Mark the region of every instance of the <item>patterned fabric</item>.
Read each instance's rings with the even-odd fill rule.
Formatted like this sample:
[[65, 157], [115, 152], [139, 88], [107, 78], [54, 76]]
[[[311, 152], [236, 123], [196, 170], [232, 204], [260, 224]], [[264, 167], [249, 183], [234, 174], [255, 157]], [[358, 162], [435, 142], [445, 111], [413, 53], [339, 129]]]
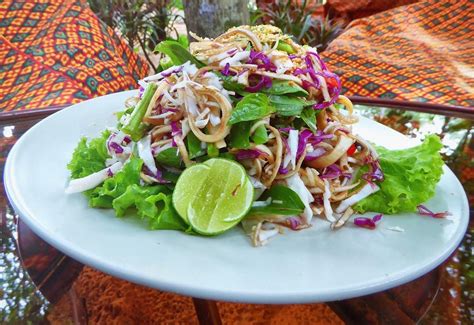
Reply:
[[430, 0], [385, 11], [367, 18], [353, 21], [348, 30], [332, 43], [322, 55], [336, 73], [342, 76], [343, 90], [346, 95], [355, 95], [424, 102], [458, 106], [474, 107], [474, 81], [473, 74], [474, 52], [474, 2], [467, 0]]
[[72, 104], [90, 98], [137, 87], [136, 81], [147, 74], [148, 66], [108, 27], [96, 17], [85, 2], [69, 0], [65, 1], [41, 0], [30, 1], [6, 0], [0, 2], [0, 112], [18, 110], [37, 109]]
[[337, 16], [345, 16], [349, 19], [352, 19], [364, 17], [383, 11], [400, 6], [409, 4], [417, 2], [419, 0], [360, 0], [356, 1], [338, 0], [328, 0], [327, 3], [328, 7], [335, 11]]

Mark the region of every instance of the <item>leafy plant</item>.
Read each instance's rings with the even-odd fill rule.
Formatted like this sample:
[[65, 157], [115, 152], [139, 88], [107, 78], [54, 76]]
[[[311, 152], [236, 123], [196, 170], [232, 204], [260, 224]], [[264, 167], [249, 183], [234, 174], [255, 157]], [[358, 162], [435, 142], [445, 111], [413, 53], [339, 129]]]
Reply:
[[297, 42], [315, 47], [322, 51], [338, 36], [343, 32], [345, 26], [341, 21], [334, 19], [330, 19], [329, 16], [323, 17], [313, 16], [314, 12], [323, 5], [323, 1], [293, 0], [274, 0], [270, 1], [262, 0], [258, 2], [259, 10], [253, 11], [255, 19], [262, 23], [271, 24], [277, 26], [285, 33], [293, 36], [294, 40]]
[[330, 19], [328, 15], [325, 17], [317, 17], [313, 20], [313, 24], [309, 31], [308, 35], [308, 39], [303, 39], [302, 42], [315, 47], [321, 52], [325, 50], [330, 43], [335, 39], [344, 31], [345, 27], [345, 23], [340, 20], [334, 19]]
[[182, 8], [182, 1], [176, 0], [88, 0], [91, 8], [98, 16], [102, 20], [108, 25], [114, 29], [119, 31], [121, 35], [125, 37], [130, 47], [137, 49], [141, 49], [149, 64], [156, 72], [159, 68], [150, 56], [157, 44], [164, 40], [169, 39], [172, 34], [178, 37], [178, 33], [174, 26], [177, 19], [182, 18], [181, 16], [173, 12], [174, 7], [178, 9]]

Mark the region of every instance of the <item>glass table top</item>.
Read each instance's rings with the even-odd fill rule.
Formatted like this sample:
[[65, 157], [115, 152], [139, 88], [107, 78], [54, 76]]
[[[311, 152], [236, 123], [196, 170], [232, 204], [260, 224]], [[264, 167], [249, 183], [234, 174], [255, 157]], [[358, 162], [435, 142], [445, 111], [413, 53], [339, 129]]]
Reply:
[[[454, 320], [460, 323], [468, 323], [474, 319], [474, 251], [472, 240], [474, 233], [473, 211], [474, 201], [474, 133], [472, 120], [427, 113], [422, 113], [384, 107], [371, 107], [363, 105], [355, 105], [355, 110], [361, 115], [375, 120], [411, 137], [422, 138], [429, 133], [435, 133], [441, 136], [444, 147], [441, 153], [446, 163], [460, 179], [468, 195], [471, 208], [471, 220], [468, 232], [458, 249], [442, 267], [443, 275], [440, 289], [432, 306], [421, 322], [422, 324], [441, 323]], [[22, 266], [16, 251], [16, 216], [8, 204], [2, 185], [0, 198], [1, 232], [0, 279], [0, 323], [16, 323], [23, 322], [40, 323], [47, 322], [47, 315], [52, 306], [35, 287]], [[0, 119], [0, 171], [2, 175], [5, 160], [11, 147], [25, 131], [41, 119], [37, 117], [24, 116], [20, 118]]]

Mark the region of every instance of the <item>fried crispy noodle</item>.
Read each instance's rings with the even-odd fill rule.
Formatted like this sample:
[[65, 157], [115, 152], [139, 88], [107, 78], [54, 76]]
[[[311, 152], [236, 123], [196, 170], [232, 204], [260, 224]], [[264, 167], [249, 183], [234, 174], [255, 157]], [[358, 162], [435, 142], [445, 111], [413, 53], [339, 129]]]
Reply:
[[345, 224], [354, 213], [353, 209], [349, 207], [344, 213], [341, 217], [334, 222], [331, 223], [331, 229], [335, 230], [340, 228], [345, 225]]
[[305, 169], [301, 169], [300, 171], [301, 177], [306, 187], [308, 187], [310, 190], [315, 189], [319, 189], [318, 193], [323, 193], [325, 189], [325, 185], [323, 181], [319, 176], [319, 172], [315, 169], [310, 167], [306, 167]]
[[175, 141], [179, 151], [182, 159], [186, 167], [188, 167], [192, 165], [193, 163], [189, 158], [188, 153], [186, 147], [183, 142], [180, 136], [176, 136], [172, 139]]
[[340, 132], [339, 133], [339, 138], [337, 143], [333, 150], [319, 158], [314, 160], [307, 163], [310, 166], [314, 168], [322, 168], [327, 167], [333, 164], [339, 160], [347, 151], [351, 147], [354, 142], [351, 138]]
[[217, 142], [224, 139], [228, 135], [230, 128], [227, 124], [230, 118], [231, 114], [232, 106], [228, 100], [216, 90], [212, 88], [208, 87], [193, 87], [192, 90], [196, 97], [202, 96], [213, 99], [219, 106], [220, 110], [221, 110], [220, 123], [219, 127], [211, 134], [204, 134], [196, 124], [197, 117], [188, 106], [186, 107], [188, 115], [189, 120], [189, 124], [192, 131], [198, 139], [204, 142], [212, 143]]
[[282, 141], [281, 136], [278, 130], [272, 126], [265, 124], [266, 128], [275, 136], [274, 143], [274, 148], [275, 152], [274, 156], [276, 157], [274, 162], [269, 170], [271, 173], [269, 177], [264, 179], [262, 183], [267, 187], [270, 187], [273, 182], [275, 179], [278, 173], [279, 167], [280, 169], [282, 159], [283, 145]]
[[286, 225], [286, 216], [280, 216], [272, 215], [263, 217], [257, 216], [251, 216], [246, 218], [242, 221], [242, 225], [246, 233], [247, 233], [251, 240], [252, 245], [256, 247], [266, 245], [271, 238], [283, 233], [283, 229], [280, 225]]
[[235, 38], [235, 36], [242, 36], [248, 39], [252, 44], [256, 51], [261, 51], [263, 48], [259, 38], [251, 31], [247, 29], [236, 27], [237, 28], [232, 28], [227, 32], [217, 37], [214, 41], [219, 42], [229, 42], [229, 39]]
[[298, 173], [304, 160], [306, 156], [306, 151], [303, 153], [298, 160], [294, 169], [285, 174], [281, 174], [277, 175], [276, 179], [281, 180], [279, 179], [284, 179], [290, 177], [296, 173]]
[[302, 85], [302, 80], [294, 76], [290, 75], [283, 74], [279, 73], [275, 73], [266, 71], [255, 71], [255, 73], [261, 75], [273, 78], [275, 79], [292, 81], [299, 85]]

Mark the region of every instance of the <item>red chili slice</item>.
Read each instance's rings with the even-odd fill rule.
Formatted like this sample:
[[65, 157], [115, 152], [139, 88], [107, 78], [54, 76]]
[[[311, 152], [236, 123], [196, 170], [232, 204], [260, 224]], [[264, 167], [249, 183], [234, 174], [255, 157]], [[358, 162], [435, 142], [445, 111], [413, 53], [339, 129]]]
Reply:
[[326, 81], [327, 85], [333, 87], [337, 87], [338, 83], [337, 85], [337, 80], [334, 78], [330, 78], [326, 79]]
[[356, 147], [355, 143], [351, 145], [347, 151], [347, 155], [350, 156], [351, 156], [355, 153], [356, 149]]

